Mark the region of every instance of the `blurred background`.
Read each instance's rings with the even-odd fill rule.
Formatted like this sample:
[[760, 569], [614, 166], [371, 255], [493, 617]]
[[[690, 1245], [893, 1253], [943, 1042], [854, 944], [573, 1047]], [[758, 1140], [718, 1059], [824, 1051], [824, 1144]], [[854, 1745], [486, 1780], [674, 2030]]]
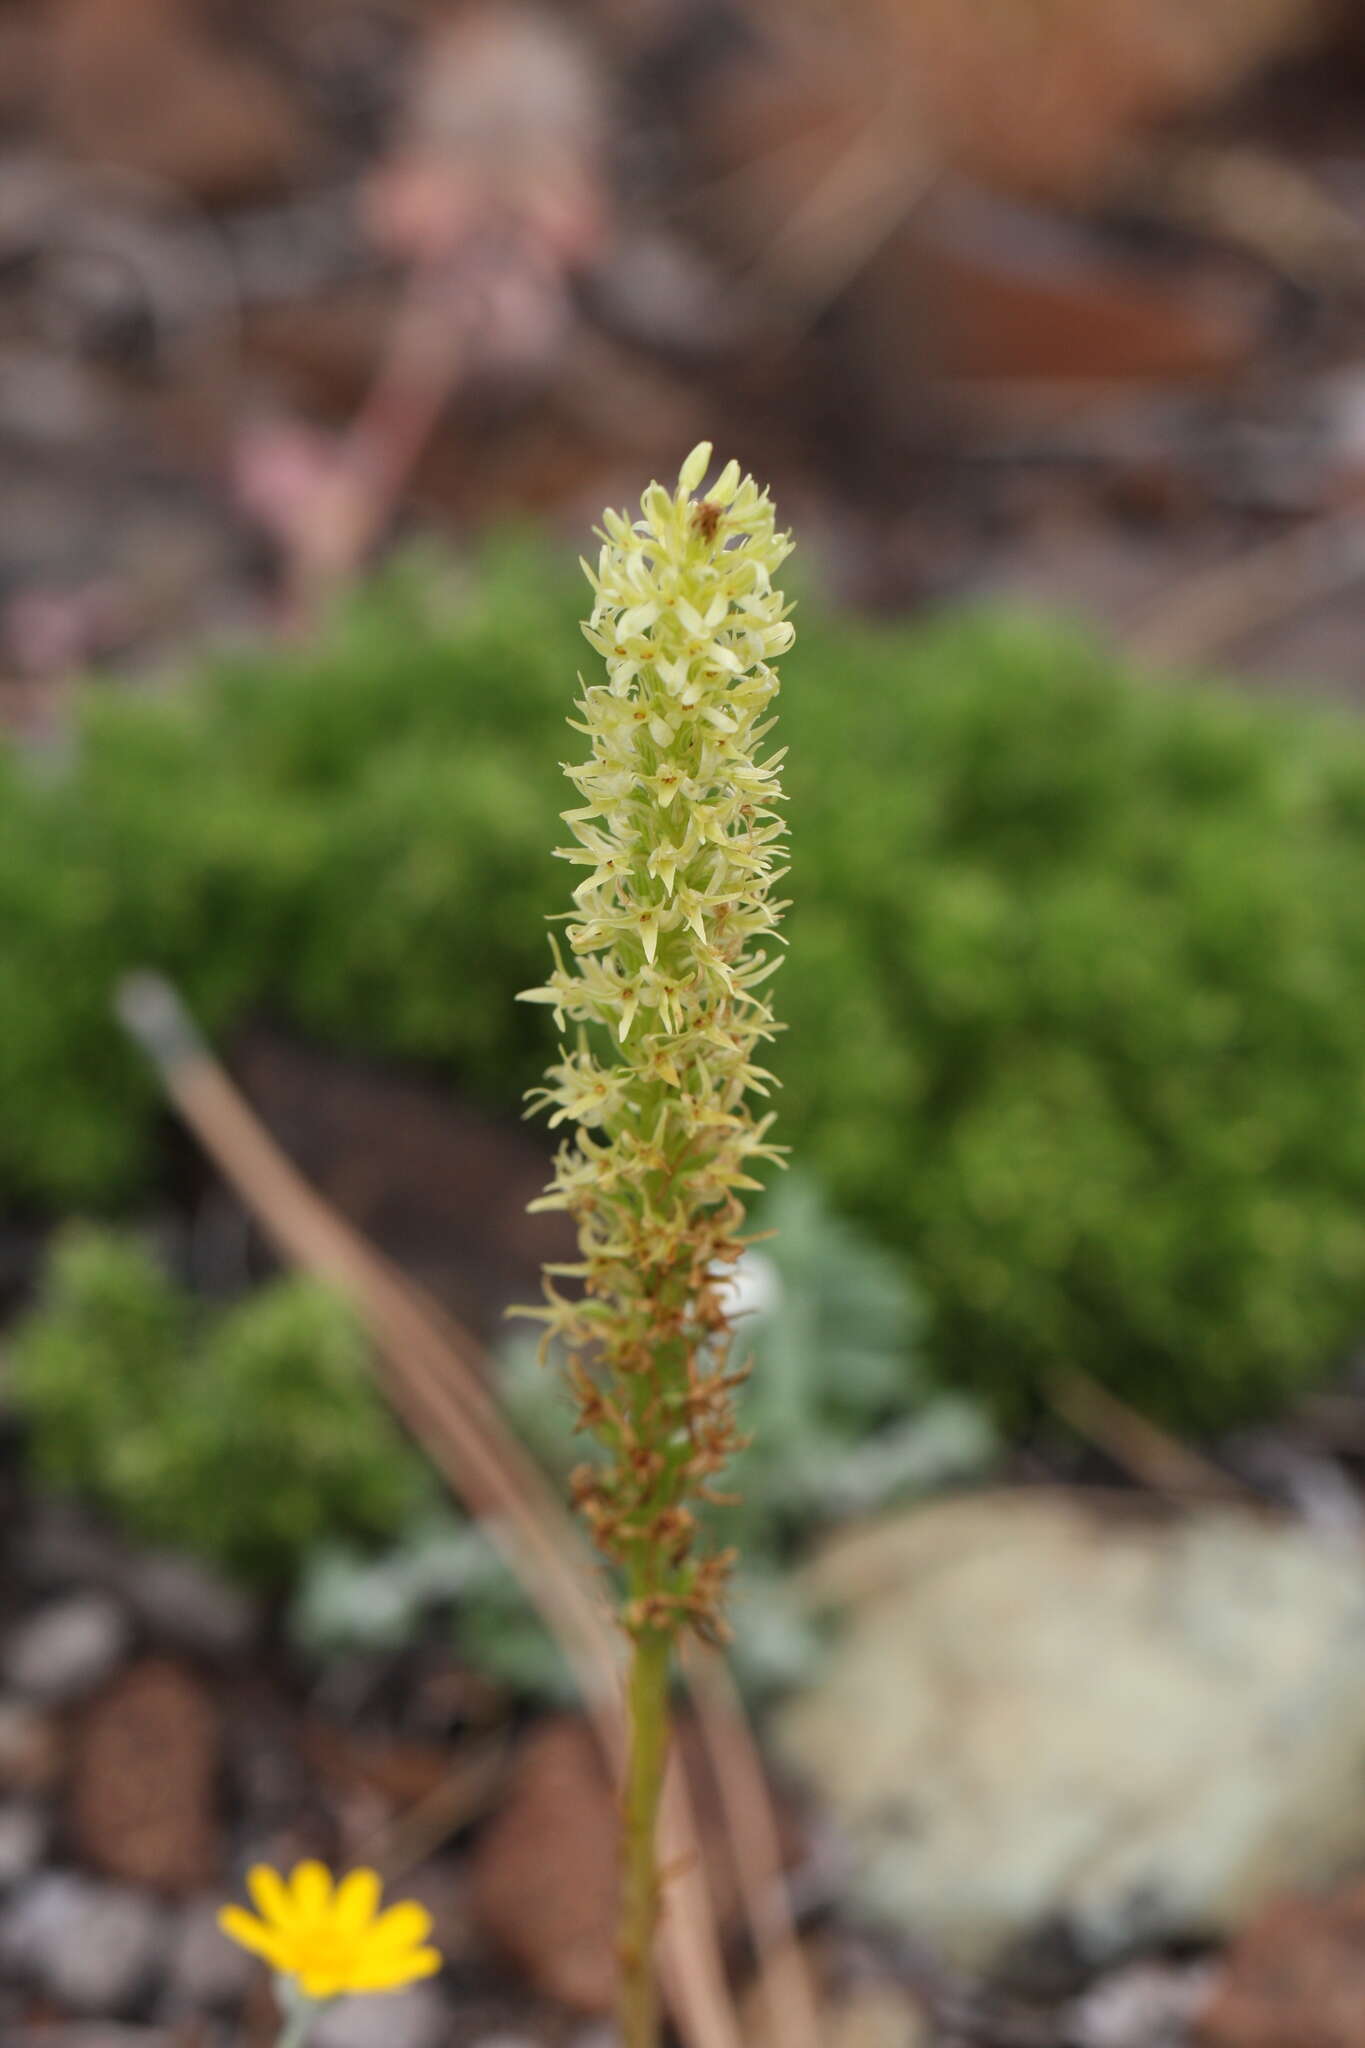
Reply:
[[769, 484], [797, 539], [798, 646], [783, 668], [793, 847], [780, 1134], [793, 1152], [737, 1284], [754, 1363], [737, 1491], [716, 1532], [742, 1548], [729, 1679], [702, 1672], [680, 1713], [729, 2032], [680, 2014], [687, 2048], [1357, 2048], [1365, 2042], [1365, 864], [1365, 16], [1345, 0], [0, 0], [0, 2038], [17, 2048], [236, 2048], [273, 2039], [269, 1987], [213, 1924], [253, 1860], [367, 1862], [430, 1907], [448, 1967], [437, 1982], [327, 2015], [319, 2048], [609, 2048], [615, 1815], [575, 1656], [573, 1589], [526, 1568], [536, 1530], [571, 1558], [558, 1506], [580, 1449], [555, 1381], [505, 1316], [564, 1238], [526, 1207], [547, 1177], [547, 1137], [519, 1108], [554, 1047], [524, 1005], [567, 885], [553, 858], [593, 523], [706, 438]]

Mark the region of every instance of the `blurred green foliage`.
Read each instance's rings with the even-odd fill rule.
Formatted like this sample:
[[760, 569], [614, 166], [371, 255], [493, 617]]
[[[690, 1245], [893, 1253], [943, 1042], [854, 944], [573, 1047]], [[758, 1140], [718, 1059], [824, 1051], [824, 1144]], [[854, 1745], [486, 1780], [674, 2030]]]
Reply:
[[[794, 848], [789, 962], [780, 978], [782, 1138], [825, 1179], [836, 1205], [914, 1263], [930, 1307], [932, 1349], [943, 1373], [1017, 1408], [1056, 1370], [1079, 1365], [1149, 1411], [1184, 1425], [1212, 1427], [1265, 1406], [1328, 1367], [1365, 1325], [1365, 1033], [1365, 735], [1347, 718], [1129, 682], [1088, 644], [1041, 624], [985, 616], [906, 631], [806, 615], [781, 698]], [[544, 976], [544, 913], [562, 908], [566, 882], [548, 853], [567, 794], [556, 763], [579, 744], [563, 725], [582, 652], [579, 593], [529, 551], [491, 557], [461, 595], [411, 564], [353, 602], [312, 649], [235, 657], [163, 697], [106, 685], [90, 694], [72, 761], [0, 761], [0, 913], [8, 970], [0, 987], [0, 1186], [12, 1200], [116, 1202], [146, 1169], [152, 1093], [107, 1018], [110, 982], [130, 964], [165, 969], [215, 1035], [261, 1008], [334, 1044], [438, 1064], [484, 1101], [510, 1106], [547, 1060], [544, 1017], [511, 997]]]
[[198, 1310], [134, 1235], [77, 1227], [60, 1238], [50, 1263], [42, 1301], [14, 1335], [6, 1378], [7, 1396], [28, 1425], [35, 1467], [45, 1482], [109, 1510], [131, 1532], [151, 1542], [185, 1547], [257, 1584], [287, 1585], [322, 1541], [342, 1537], [373, 1544], [402, 1530], [431, 1489], [425, 1468], [400, 1435], [371, 1384], [363, 1337], [349, 1311], [330, 1292], [307, 1280], [281, 1279], [218, 1314]]
[[[75, 1225], [56, 1238], [38, 1303], [12, 1335], [4, 1391], [28, 1430], [35, 1470], [47, 1484], [105, 1510], [135, 1537], [196, 1552], [251, 1583], [294, 1593], [294, 1631], [312, 1652], [388, 1648], [413, 1640], [426, 1616], [452, 1614], [459, 1648], [475, 1667], [533, 1697], [573, 1691], [556, 1649], [483, 1530], [438, 1500], [435, 1483], [400, 1434], [372, 1383], [365, 1339], [345, 1305], [312, 1281], [276, 1280], [227, 1308], [208, 1308], [175, 1283], [135, 1232]], [[787, 1175], [759, 1209], [756, 1226], [779, 1234], [746, 1257], [747, 1285], [737, 1301], [739, 1353], [756, 1367], [740, 1398], [743, 1424], [756, 1438], [725, 1477], [740, 1499], [711, 1509], [719, 1538], [744, 1550], [735, 1600], [738, 1669], [751, 1691], [786, 1685], [807, 1671], [821, 1635], [785, 1570], [792, 1553], [820, 1527], [980, 1470], [996, 1449], [991, 1431], [974, 1405], [935, 1393], [922, 1368], [919, 1308], [897, 1261], [835, 1215], [808, 1176]], [[561, 1373], [537, 1363], [535, 1339], [514, 1339], [500, 1360], [506, 1412], [521, 1439], [561, 1482], [586, 1451]]]

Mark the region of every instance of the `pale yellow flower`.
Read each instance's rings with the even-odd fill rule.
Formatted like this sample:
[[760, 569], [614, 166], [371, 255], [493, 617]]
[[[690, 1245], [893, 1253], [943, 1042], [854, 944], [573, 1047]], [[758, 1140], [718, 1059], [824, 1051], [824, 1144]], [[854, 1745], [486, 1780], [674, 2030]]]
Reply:
[[299, 1863], [287, 1880], [269, 1866], [257, 1865], [248, 1872], [247, 1885], [260, 1918], [234, 1905], [220, 1911], [219, 1924], [230, 1938], [266, 1961], [278, 1974], [293, 1980], [306, 1998], [321, 2002], [340, 1995], [395, 1991], [440, 1969], [441, 1957], [428, 1943], [432, 1923], [426, 1910], [414, 1902], [399, 1903], [380, 1913], [381, 1880], [372, 1869], [358, 1868], [335, 1885], [327, 1869], [318, 1862]]
[[[742, 1249], [743, 1194], [759, 1185], [752, 1169], [780, 1155], [750, 1097], [766, 1095], [772, 1078], [759, 1059], [778, 1028], [765, 987], [778, 965], [785, 861], [780, 749], [771, 749], [779, 658], [794, 638], [777, 575], [791, 548], [767, 493], [731, 461], [699, 497], [713, 452], [704, 442], [684, 460], [675, 488], [648, 487], [638, 517], [606, 512], [597, 565], [583, 564], [595, 598], [584, 631], [605, 672], [583, 683], [571, 725], [589, 741], [589, 757], [565, 769], [580, 800], [562, 814], [573, 842], [556, 850], [579, 870], [548, 979], [521, 999], [551, 1007], [566, 1043], [530, 1103], [571, 1132], [557, 1154], [554, 1183], [533, 1208], [566, 1210], [578, 1228], [580, 1260], [547, 1268], [545, 1305], [528, 1311], [565, 1350], [583, 1422], [607, 1455], [574, 1476], [575, 1493], [603, 1550], [627, 1570], [631, 1628], [670, 1632], [683, 1621], [715, 1634], [727, 1554], [694, 1550], [695, 1508], [740, 1442], [731, 1397], [744, 1374], [727, 1363], [728, 1317], [719, 1292]], [[583, 1283], [571, 1297], [554, 1284], [559, 1276]]]

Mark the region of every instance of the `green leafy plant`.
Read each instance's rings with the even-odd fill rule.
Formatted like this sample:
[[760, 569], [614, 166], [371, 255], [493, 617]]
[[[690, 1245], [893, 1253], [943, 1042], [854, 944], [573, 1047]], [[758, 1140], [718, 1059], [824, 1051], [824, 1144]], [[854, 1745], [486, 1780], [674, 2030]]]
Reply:
[[780, 1585], [792, 1557], [829, 1523], [872, 1512], [933, 1485], [980, 1470], [995, 1448], [992, 1432], [978, 1405], [937, 1389], [924, 1361], [925, 1307], [901, 1263], [835, 1211], [813, 1176], [795, 1168], [781, 1178], [754, 1211], [758, 1241], [741, 1267], [735, 1341], [754, 1364], [738, 1403], [745, 1443], [729, 1470], [736, 1499], [711, 1511], [718, 1538], [739, 1549], [741, 1579], [749, 1582], [749, 1613]]
[[[1365, 1128], [1342, 1111], [1365, 1087], [1365, 905], [1354, 879], [1365, 857], [1365, 733], [1347, 716], [1129, 680], [1095, 647], [1052, 626], [989, 615], [906, 629], [835, 619], [803, 601], [801, 642], [786, 659], [789, 812], [800, 853], [783, 997], [782, 1132], [846, 1213], [915, 1267], [931, 1318], [927, 1341], [941, 1373], [1017, 1414], [1057, 1370], [1080, 1365], [1140, 1407], [1180, 1426], [1214, 1428], [1264, 1409], [1329, 1369], [1365, 1326]], [[336, 1046], [435, 1065], [484, 1102], [512, 1110], [544, 1056], [535, 1013], [508, 1005], [539, 973], [537, 923], [560, 899], [543, 820], [556, 805], [564, 675], [582, 662], [575, 597], [533, 551], [506, 549], [460, 586], [412, 562], [359, 596], [308, 651], [234, 656], [168, 695], [92, 690], [69, 762], [0, 754], [0, 925], [6, 936], [0, 991], [0, 1195], [11, 1204], [120, 1203], [147, 1173], [157, 1110], [147, 1080], [109, 1018], [109, 991], [120, 973], [146, 964], [171, 973], [215, 1036], [262, 1010]]]
[[274, 1282], [216, 1315], [198, 1310], [135, 1237], [77, 1228], [58, 1241], [41, 1303], [15, 1334], [4, 1389], [28, 1426], [36, 1470], [50, 1484], [105, 1508], [131, 1531], [150, 1541], [183, 1546], [258, 1584], [286, 1586], [325, 1539], [390, 1539], [408, 1523], [429, 1489], [423, 1466], [401, 1438], [371, 1385], [363, 1337], [347, 1309], [328, 1290], [297, 1278]]

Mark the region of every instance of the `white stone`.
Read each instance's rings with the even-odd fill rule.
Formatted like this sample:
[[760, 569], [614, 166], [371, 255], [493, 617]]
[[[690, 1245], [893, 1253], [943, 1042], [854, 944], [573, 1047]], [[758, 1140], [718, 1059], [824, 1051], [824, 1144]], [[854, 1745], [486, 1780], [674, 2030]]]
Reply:
[[16, 1692], [26, 1697], [54, 1704], [68, 1704], [93, 1692], [114, 1670], [128, 1645], [128, 1624], [116, 1603], [98, 1594], [80, 1594], [47, 1604], [17, 1625], [6, 1639], [3, 1656], [3, 1675]]
[[171, 1647], [227, 1660], [245, 1654], [254, 1640], [261, 1619], [257, 1606], [246, 1594], [194, 1559], [167, 1552], [142, 1552], [129, 1559], [123, 1589], [129, 1607], [151, 1636]]
[[11, 1901], [0, 1920], [0, 1965], [19, 1977], [38, 1983], [53, 1999], [73, 2012], [106, 2018], [129, 2012], [159, 1976], [166, 1922], [163, 1911], [145, 1895], [122, 1887], [94, 1882], [61, 1871], [40, 1875]]
[[420, 1983], [402, 1991], [365, 1997], [342, 1999], [323, 2013], [313, 2030], [311, 2048], [448, 2048], [453, 2024], [448, 2004], [432, 1984]]
[[6, 1802], [0, 1805], [0, 1890], [7, 1890], [33, 1875], [41, 1863], [51, 1832], [48, 1819], [39, 1807], [26, 1802]]
[[1365, 1855], [1365, 1553], [1354, 1544], [1326, 1544], [1300, 1528], [1234, 1509], [1211, 1509], [1167, 1521], [1089, 1508], [1062, 1494], [1020, 1491], [913, 1510], [838, 1539], [812, 1570], [813, 1589], [845, 1614], [843, 1632], [823, 1680], [779, 1717], [780, 1747], [820, 1796], [849, 1844], [860, 1905], [966, 1964], [983, 1965], [1043, 1926], [1059, 1926], [1096, 1962], [1147, 1939], [1225, 1931], [1276, 1892], [1326, 1882]]
[[897, 1986], [885, 1983], [869, 1983], [855, 1987], [826, 2014], [821, 2037], [823, 2048], [926, 2048], [930, 2038], [928, 2024], [921, 2009]]
[[1134, 1963], [1099, 1982], [1074, 2001], [1066, 2014], [1066, 2036], [1081, 2048], [1187, 2048], [1192, 2024], [1207, 2001], [1214, 1973], [1209, 1964]]

